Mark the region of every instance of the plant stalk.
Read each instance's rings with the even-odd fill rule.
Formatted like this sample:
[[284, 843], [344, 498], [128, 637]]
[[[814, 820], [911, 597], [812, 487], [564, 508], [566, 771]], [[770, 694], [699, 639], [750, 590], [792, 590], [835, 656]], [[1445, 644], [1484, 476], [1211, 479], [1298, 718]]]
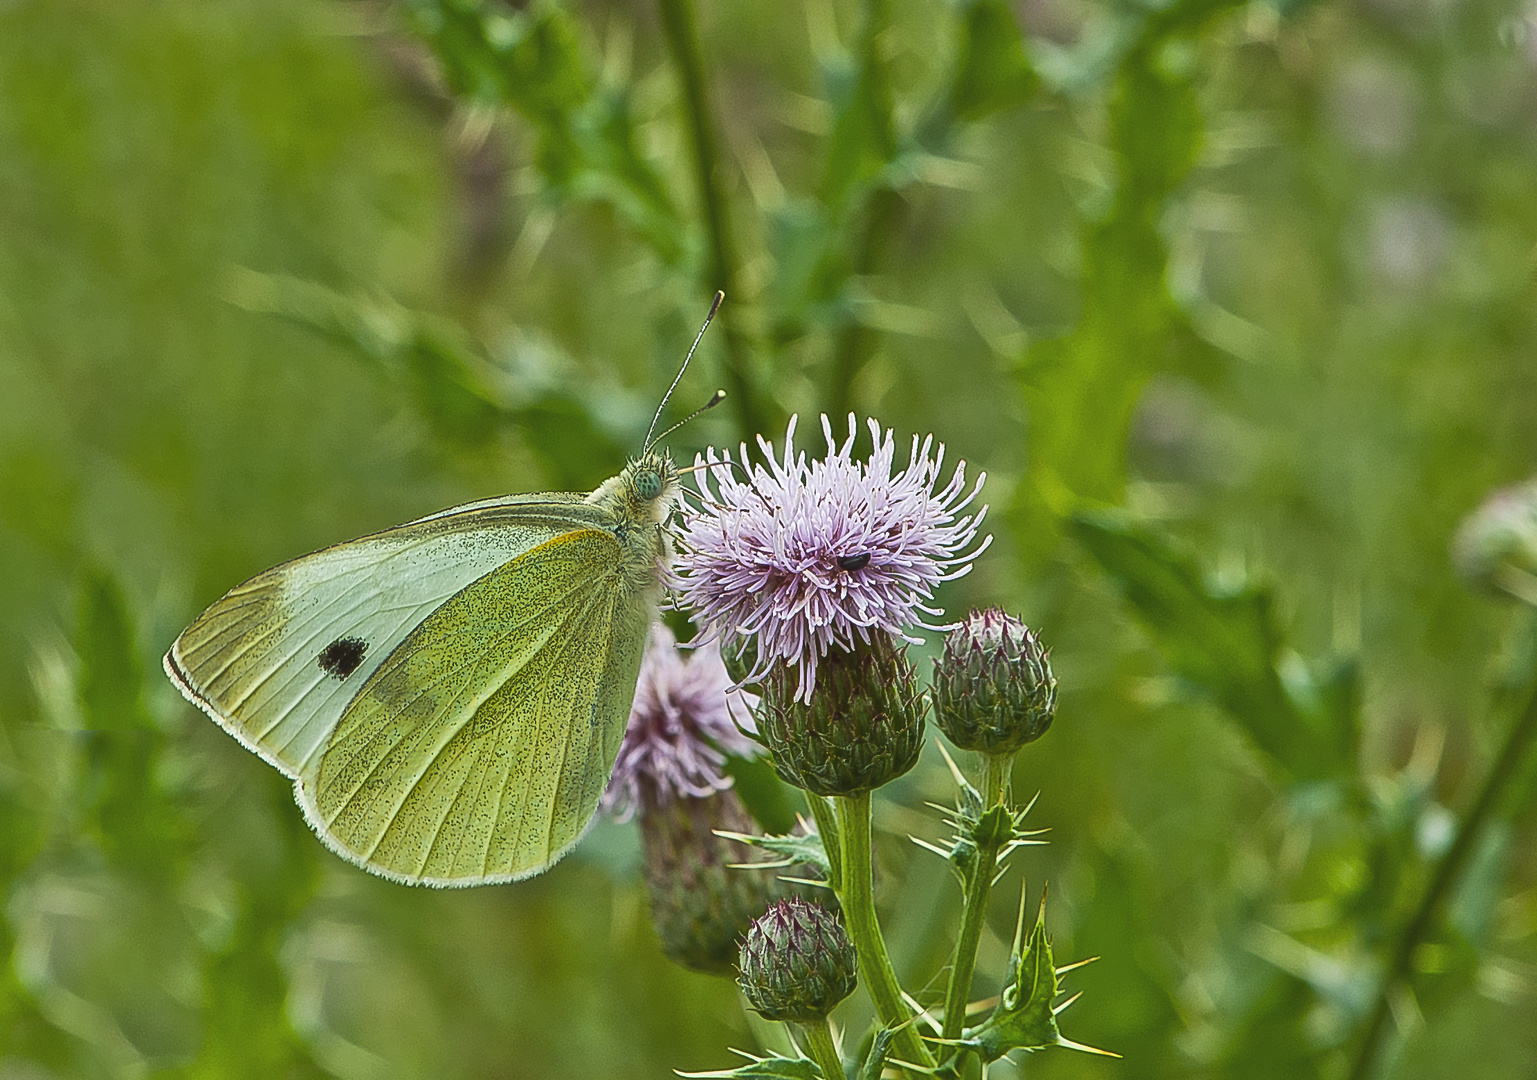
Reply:
[[[883, 162], [889, 162], [897, 154], [897, 140], [892, 121], [892, 99], [889, 70], [882, 54], [882, 36], [889, 22], [889, 0], [866, 0], [859, 49], [860, 78], [870, 109], [865, 119], [875, 151]], [[857, 209], [845, 202], [846, 192], [826, 190], [830, 178], [824, 178], [824, 203], [842, 203], [846, 221], [856, 222], [857, 234], [851, 245], [849, 278], [858, 280], [874, 273], [902, 220], [904, 208], [902, 197], [885, 181], [874, 183]], [[829, 370], [828, 413], [837, 417], [850, 411], [855, 380], [874, 354], [879, 342], [879, 332], [863, 324], [856, 315], [838, 334]], [[830, 156], [839, 152], [836, 146], [829, 149]]]
[[735, 414], [741, 439], [750, 442], [769, 427], [761, 410], [750, 373], [750, 349], [731, 307], [731, 300], [736, 297], [736, 249], [724, 193], [719, 180], [719, 156], [701, 56], [693, 0], [657, 0], [666, 42], [680, 81], [694, 163], [698, 199], [708, 239], [709, 251], [704, 285], [711, 294], [718, 289], [725, 293], [728, 300], [717, 317], [724, 332], [726, 350], [724, 373], [729, 404]]
[[804, 1023], [795, 1025], [810, 1050], [812, 1059], [817, 1063], [825, 1080], [846, 1080], [843, 1066], [832, 1037], [829, 1020], [825, 1019], [820, 1022]]
[[1537, 733], [1537, 685], [1533, 686], [1524, 709], [1513, 725], [1452, 844], [1440, 862], [1415, 911], [1399, 936], [1381, 983], [1357, 1056], [1349, 1075], [1350, 1080], [1368, 1080], [1374, 1075], [1392, 1009], [1392, 998], [1398, 987], [1411, 977], [1414, 955], [1422, 941], [1431, 933], [1442, 903], [1453, 887], [1510, 781], [1515, 777]]
[[913, 1064], [932, 1068], [934, 1060], [910, 1020], [912, 1015], [902, 999], [901, 987], [893, 969], [874, 907], [870, 792], [835, 798], [843, 839], [842, 886], [839, 893], [847, 928], [858, 952], [861, 977], [882, 1025], [896, 1029], [895, 1044], [900, 1058]]
[[980, 938], [985, 922], [991, 890], [996, 871], [999, 847], [989, 844], [978, 847], [972, 878], [966, 886], [962, 921], [955, 947], [946, 995], [942, 1036], [946, 1039], [958, 1039], [962, 1034]]
[[829, 884], [840, 896], [842, 891], [842, 866], [841, 833], [835, 808], [826, 797], [807, 792], [806, 797], [818, 829], [829, 865]]
[[1013, 765], [1016, 755], [1011, 753], [997, 755], [991, 754], [983, 754], [984, 765], [983, 784], [984, 809], [989, 809], [1007, 800], [1011, 782]]

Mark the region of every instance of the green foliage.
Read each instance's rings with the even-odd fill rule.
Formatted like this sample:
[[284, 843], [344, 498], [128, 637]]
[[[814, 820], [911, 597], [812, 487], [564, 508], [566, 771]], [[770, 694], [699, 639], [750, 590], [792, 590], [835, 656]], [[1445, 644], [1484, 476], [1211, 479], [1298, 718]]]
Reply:
[[[993, 1062], [990, 1077], [1356, 1077], [1523, 1076], [1535, 1053], [1534, 765], [1529, 738], [1536, 636], [1528, 614], [1466, 592], [1447, 567], [1448, 540], [1489, 489], [1526, 478], [1536, 449], [1537, 174], [1530, 19], [1513, 3], [1062, 3], [620, 4], [163, 0], [136, 6], [23, 0], [0, 7], [0, 953], [0, 1073], [44, 1077], [626, 1077], [710, 1066], [754, 1037], [730, 987], [667, 966], [646, 924], [631, 832], [603, 825], [545, 879], [466, 894], [414, 892], [369, 879], [327, 854], [304, 826], [284, 782], [173, 694], [158, 656], [199, 608], [254, 571], [319, 546], [499, 491], [589, 488], [634, 450], [716, 286], [731, 294], [672, 412], [726, 385], [731, 402], [672, 436], [674, 454], [781, 432], [790, 411], [814, 453], [817, 411], [874, 413], [903, 433], [932, 431], [989, 478], [993, 549], [937, 598], [951, 615], [999, 602], [1046, 632], [1061, 687], [1058, 722], [1014, 766], [1054, 841], [1014, 857], [1055, 889], [1049, 942], [1105, 961], [1079, 973], [1073, 1032], [1129, 1062], [1053, 1053]], [[955, 846], [921, 804], [948, 800], [945, 770], [929, 751], [875, 806], [881, 911], [896, 969], [931, 1010], [954, 936], [952, 875], [900, 838]], [[1012, 904], [982, 906], [977, 986], [1031, 985], [990, 1029], [989, 1053], [1044, 1037], [1045, 927], [1011, 952]], [[793, 808], [761, 764], [734, 774], [760, 822], [788, 832]], [[814, 1064], [764, 1040], [739, 1075], [815, 1076]], [[871, 1017], [857, 995], [834, 1016], [856, 1046]]]
[[753, 865], [761, 867], [796, 867], [803, 866], [813, 871], [825, 880], [829, 877], [829, 865], [827, 853], [820, 835], [815, 832], [777, 835], [762, 835], [724, 834], [731, 838], [760, 849], [773, 858], [755, 861]]
[[79, 791], [80, 804], [107, 856], [123, 870], [161, 883], [175, 874], [175, 858], [181, 845], [175, 808], [167, 798], [157, 776], [164, 741], [143, 706], [141, 679], [143, 668], [123, 595], [116, 581], [98, 572], [89, 572], [82, 583], [75, 650], [79, 660], [78, 691], [82, 726], [86, 740]]
[[700, 1080], [789, 1080], [822, 1080], [822, 1072], [813, 1061], [805, 1058], [784, 1058], [780, 1057], [762, 1058], [743, 1053], [749, 1061], [735, 1069], [709, 1072], [681, 1073], [679, 1075]]
[[1024, 50], [1024, 42], [1009, 6], [999, 0], [970, 0], [964, 5], [953, 75], [946, 107], [948, 114], [961, 121], [971, 122], [1025, 103], [1037, 89], [1038, 77]]
[[1083, 512], [1071, 518], [1073, 534], [1125, 591], [1126, 597], [1180, 678], [1207, 693], [1239, 722], [1254, 741], [1291, 779], [1314, 780], [1353, 771], [1359, 734], [1354, 665], [1340, 662], [1318, 677], [1297, 660], [1290, 685], [1282, 680], [1285, 642], [1274, 613], [1274, 598], [1269, 591], [1247, 584], [1231, 589], [1212, 588], [1190, 557], [1178, 551], [1163, 537], [1119, 514]]
[[453, 93], [488, 107], [505, 104], [518, 111], [540, 133], [534, 160], [554, 196], [603, 198], [615, 206], [664, 261], [675, 262], [683, 255], [682, 224], [659, 175], [638, 149], [633, 113], [624, 88], [603, 85], [592, 73], [584, 51], [583, 32], [572, 16], [556, 3], [540, 2], [521, 12], [479, 0], [411, 0], [407, 5], [418, 33], [431, 45]]
[[1017, 941], [1010, 959], [1009, 975], [997, 1006], [985, 1022], [967, 1033], [958, 1045], [976, 1051], [984, 1062], [990, 1063], [1015, 1050], [1038, 1050], [1059, 1045], [1073, 1045], [1064, 1042], [1056, 1021], [1056, 1000], [1060, 992], [1059, 980], [1045, 926], [1044, 900], [1035, 923], [1022, 945]]

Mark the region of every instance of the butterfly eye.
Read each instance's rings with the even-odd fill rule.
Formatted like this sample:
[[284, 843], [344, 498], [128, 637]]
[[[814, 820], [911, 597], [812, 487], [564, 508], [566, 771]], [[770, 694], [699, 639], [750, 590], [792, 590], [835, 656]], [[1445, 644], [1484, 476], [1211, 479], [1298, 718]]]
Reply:
[[641, 499], [649, 501], [655, 499], [660, 496], [662, 489], [662, 479], [655, 471], [648, 469], [637, 472], [634, 478], [634, 488], [636, 493]]
[[866, 552], [853, 555], [838, 557], [836, 561], [839, 568], [845, 571], [850, 572], [861, 570], [869, 564], [871, 557], [870, 553]]

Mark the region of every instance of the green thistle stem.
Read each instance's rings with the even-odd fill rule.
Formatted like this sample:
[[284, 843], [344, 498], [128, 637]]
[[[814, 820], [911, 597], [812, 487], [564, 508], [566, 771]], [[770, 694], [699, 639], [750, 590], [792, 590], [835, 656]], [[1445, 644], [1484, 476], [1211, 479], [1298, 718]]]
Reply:
[[984, 754], [983, 796], [985, 808], [990, 808], [1005, 801], [1009, 792], [1015, 752], [1003, 754]]
[[842, 883], [838, 891], [847, 928], [858, 952], [861, 977], [882, 1024], [898, 1030], [895, 1039], [898, 1056], [911, 1063], [931, 1068], [935, 1061], [912, 1024], [910, 1012], [902, 999], [901, 987], [891, 963], [874, 907], [871, 818], [871, 794], [867, 792], [836, 798], [843, 842]]
[[842, 859], [840, 832], [836, 811], [827, 798], [808, 792], [806, 797], [818, 829], [829, 864], [829, 884], [835, 892], [841, 895], [842, 887], [841, 867]]
[[[990, 894], [996, 869], [999, 846], [992, 844], [978, 846], [973, 876], [966, 887], [962, 922], [955, 948], [945, 1002], [943, 1038], [958, 1039], [962, 1033], [981, 933], [984, 927]], [[986, 780], [988, 805], [995, 805], [999, 797], [994, 786], [995, 771], [992, 767], [996, 759], [990, 756]]]
[[809, 1049], [812, 1057], [821, 1070], [825, 1080], [844, 1080], [845, 1075], [840, 1057], [835, 1046], [830, 1029], [830, 1021], [825, 1019], [819, 1022], [794, 1025]]

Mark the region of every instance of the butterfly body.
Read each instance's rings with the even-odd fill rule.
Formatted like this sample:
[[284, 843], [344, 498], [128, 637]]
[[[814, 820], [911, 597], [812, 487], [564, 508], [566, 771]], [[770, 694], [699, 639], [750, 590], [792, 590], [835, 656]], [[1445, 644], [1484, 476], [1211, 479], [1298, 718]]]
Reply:
[[677, 500], [677, 473], [666, 456], [649, 452], [590, 494], [515, 495], [468, 504], [293, 560], [251, 578], [211, 606], [173, 644], [164, 661], [167, 672], [185, 696], [293, 781], [307, 820], [331, 849], [371, 871], [409, 884], [466, 885], [515, 880], [545, 870], [576, 843], [592, 818], [619, 749], [670, 546], [663, 524]]

